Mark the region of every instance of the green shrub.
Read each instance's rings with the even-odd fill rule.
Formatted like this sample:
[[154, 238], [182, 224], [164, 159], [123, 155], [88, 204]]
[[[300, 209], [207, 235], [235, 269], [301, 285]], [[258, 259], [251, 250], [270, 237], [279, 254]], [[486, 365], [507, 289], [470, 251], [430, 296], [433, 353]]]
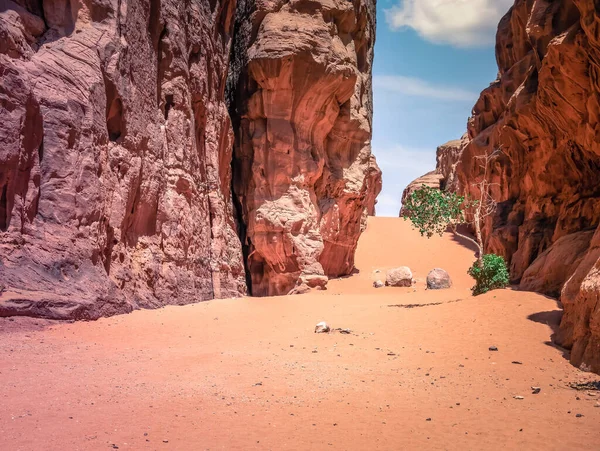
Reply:
[[509, 285], [509, 275], [507, 266], [503, 257], [493, 254], [487, 254], [483, 256], [482, 264], [477, 260], [468, 271], [468, 274], [474, 278], [477, 284], [471, 289], [474, 296], [486, 293], [491, 290], [504, 288]]
[[465, 198], [454, 193], [442, 191], [422, 184], [422, 187], [416, 190], [405, 200], [403, 207], [403, 216], [405, 220], [410, 219], [414, 227], [419, 231], [421, 235], [430, 238], [435, 234], [442, 236], [447, 230], [448, 225], [464, 223], [463, 206]]

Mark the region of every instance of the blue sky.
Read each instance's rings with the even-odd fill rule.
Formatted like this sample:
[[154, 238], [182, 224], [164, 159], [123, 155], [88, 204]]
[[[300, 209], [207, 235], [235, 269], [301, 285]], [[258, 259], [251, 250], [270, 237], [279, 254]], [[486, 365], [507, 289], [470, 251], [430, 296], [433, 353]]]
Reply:
[[374, 105], [373, 149], [383, 173], [383, 190], [378, 199], [377, 216], [398, 216], [402, 191], [409, 182], [435, 168], [435, 152], [438, 145], [460, 137], [466, 130], [466, 122], [481, 90], [496, 78], [497, 69], [494, 51], [495, 33], [499, 20], [512, 4], [514, 0], [379, 0], [377, 4], [377, 34], [373, 75]]

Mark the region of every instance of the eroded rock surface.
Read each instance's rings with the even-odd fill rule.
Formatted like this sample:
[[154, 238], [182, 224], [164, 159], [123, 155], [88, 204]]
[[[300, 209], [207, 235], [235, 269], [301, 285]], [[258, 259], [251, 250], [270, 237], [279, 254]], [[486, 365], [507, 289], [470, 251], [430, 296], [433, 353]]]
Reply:
[[240, 242], [237, 236], [231, 200], [230, 164], [233, 136], [224, 96], [235, 4], [228, 0], [210, 2], [148, 1], [18, 1], [2, 0], [0, 11], [0, 282], [7, 290], [0, 298], [0, 314], [92, 319], [143, 307], [149, 308], [245, 294], [246, 289]]
[[479, 156], [500, 148], [503, 153], [491, 165], [492, 194], [499, 203], [496, 215], [487, 219], [484, 229], [486, 251], [504, 255], [510, 263], [511, 278], [523, 287], [561, 295], [565, 313], [558, 336], [560, 342], [573, 350], [571, 360], [577, 365], [600, 372], [600, 274], [598, 270], [598, 233], [589, 241], [600, 222], [600, 64], [600, 10], [594, 0], [570, 0], [558, 2], [517, 0], [514, 6], [500, 22], [497, 36], [496, 53], [500, 77], [482, 92], [468, 124], [468, 140], [458, 153], [447, 152], [446, 158], [438, 162], [438, 171], [453, 180], [448, 187], [478, 197], [477, 189], [471, 185], [481, 177]]
[[559, 297], [562, 288], [567, 280], [571, 277], [578, 267], [590, 246], [590, 242], [594, 233], [593, 231], [584, 231], [570, 234], [560, 238], [551, 246], [545, 251], [537, 257], [535, 261], [528, 267], [524, 274], [520, 284], [521, 289], [544, 293], [555, 297]]
[[[374, 37], [374, 4], [367, 2], [238, 4], [238, 30], [249, 30], [232, 48], [236, 10], [236, 0], [0, 0], [0, 287], [0, 315], [29, 315], [60, 319], [91, 319], [137, 309], [243, 295], [247, 290], [241, 235], [248, 244], [246, 254], [257, 294], [284, 294], [295, 286], [324, 287], [328, 275], [348, 274], [353, 268], [353, 255], [366, 213], [373, 211], [381, 175], [370, 152], [371, 114], [370, 72]], [[244, 106], [244, 118], [235, 117], [239, 145], [232, 165], [234, 137], [228, 104]], [[232, 196], [232, 166], [236, 169], [236, 197]], [[236, 80], [226, 89], [229, 71]], [[236, 90], [238, 75], [246, 81]]]
[[235, 117], [236, 141], [234, 161], [234, 191], [238, 198], [242, 221], [246, 226], [244, 240], [252, 294], [257, 296], [286, 294], [299, 283], [317, 287], [331, 277], [349, 274], [354, 266], [354, 252], [368, 213], [373, 213], [376, 197], [381, 187], [381, 176], [370, 147], [372, 113], [371, 70], [375, 32], [375, 3], [371, 0], [345, 0], [253, 2], [246, 0], [238, 8], [235, 45], [242, 50], [234, 55], [229, 85], [236, 104], [232, 108]]

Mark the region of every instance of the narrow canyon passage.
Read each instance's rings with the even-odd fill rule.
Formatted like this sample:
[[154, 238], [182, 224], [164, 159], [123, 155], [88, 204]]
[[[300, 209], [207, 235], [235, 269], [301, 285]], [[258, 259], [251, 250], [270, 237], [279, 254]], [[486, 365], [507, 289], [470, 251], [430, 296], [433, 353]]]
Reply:
[[[599, 449], [600, 439], [600, 1], [464, 0], [317, 0], [0, 0], [0, 450], [396, 449]], [[472, 297], [474, 249], [451, 234], [423, 239], [406, 220], [374, 216], [410, 210], [409, 194], [425, 184], [437, 195], [459, 196], [466, 222], [474, 218], [480, 261], [492, 255], [513, 287]], [[427, 290], [426, 277], [434, 267], [453, 280], [449, 289]], [[405, 288], [384, 286], [388, 269], [409, 274]], [[486, 215], [472, 209], [471, 199], [490, 200]], [[333, 328], [329, 333], [315, 334], [315, 326], [324, 320]]]
[[[473, 253], [449, 236], [425, 240], [398, 218], [370, 218], [356, 255], [358, 273], [330, 282], [328, 290], [303, 296], [217, 300], [192, 305], [140, 311], [91, 322], [57, 323], [31, 318], [0, 318], [0, 449], [178, 449], [398, 449], [403, 447], [437, 449], [594, 449], [599, 442], [600, 392], [573, 391], [567, 384], [592, 380], [594, 375], [577, 370], [549, 340], [561, 312], [554, 300], [532, 293], [502, 290], [475, 298], [470, 296], [471, 279], [466, 275]], [[418, 284], [411, 288], [372, 288], [372, 282], [385, 268], [406, 264], [412, 268]], [[424, 277], [431, 268], [440, 266], [449, 272], [455, 285], [450, 290], [426, 291]], [[334, 328], [351, 328], [352, 334], [314, 334], [315, 323], [324, 320]], [[532, 394], [531, 386], [541, 387], [540, 394]]]

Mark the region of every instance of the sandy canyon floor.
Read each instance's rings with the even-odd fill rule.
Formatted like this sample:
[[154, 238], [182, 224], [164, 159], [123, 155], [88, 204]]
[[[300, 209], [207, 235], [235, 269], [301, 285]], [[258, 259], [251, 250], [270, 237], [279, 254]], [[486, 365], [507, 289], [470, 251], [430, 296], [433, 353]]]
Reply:
[[[58, 323], [24, 318], [0, 319], [0, 450], [85, 450], [322, 449], [359, 450], [390, 449], [600, 449], [600, 392], [575, 391], [568, 384], [600, 379], [570, 366], [563, 350], [554, 347], [549, 339], [561, 316], [557, 301], [535, 294], [503, 289], [474, 299], [468, 291], [473, 282], [466, 273], [474, 253], [449, 236], [425, 240], [400, 218], [372, 218], [359, 246], [356, 263], [358, 274], [330, 282], [328, 291], [293, 297], [223, 300], [135, 313], [92, 322]], [[418, 282], [414, 288], [372, 288], [373, 279], [384, 276], [386, 267], [410, 265]], [[426, 291], [425, 276], [435, 266], [448, 270], [455, 284], [451, 290]], [[324, 320], [334, 328], [350, 328], [352, 333], [314, 334], [315, 323]], [[541, 387], [540, 394], [532, 394], [532, 387]]]

